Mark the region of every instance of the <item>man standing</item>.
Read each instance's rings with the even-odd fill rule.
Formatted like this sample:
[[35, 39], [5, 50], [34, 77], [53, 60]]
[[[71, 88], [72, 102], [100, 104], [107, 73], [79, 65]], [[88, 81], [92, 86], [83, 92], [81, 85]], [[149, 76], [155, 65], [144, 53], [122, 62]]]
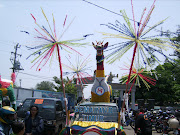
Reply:
[[144, 113], [144, 109], [142, 108], [141, 107], [140, 112], [137, 117], [135, 121], [135, 131], [137, 134], [138, 135], [152, 135], [152, 127], [151, 123], [148, 119], [146, 115]]

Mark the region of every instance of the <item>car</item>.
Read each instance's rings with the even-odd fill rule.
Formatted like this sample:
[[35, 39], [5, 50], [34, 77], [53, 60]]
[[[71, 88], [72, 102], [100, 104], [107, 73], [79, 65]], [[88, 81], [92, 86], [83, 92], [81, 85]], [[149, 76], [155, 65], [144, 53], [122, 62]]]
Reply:
[[71, 122], [70, 131], [72, 135], [78, 134], [82, 134], [85, 135], [89, 133], [100, 134], [116, 134], [118, 126], [118, 107], [116, 104], [116, 103], [96, 102], [84, 102], [75, 107], [75, 112], [74, 116], [71, 120]]
[[54, 134], [58, 133], [61, 129], [65, 127], [66, 122], [66, 118], [63, 107], [62, 102], [60, 99], [52, 98], [26, 98], [23, 102], [21, 106], [19, 108], [17, 112], [17, 117], [19, 120], [23, 120], [29, 113], [28, 112], [30, 108], [31, 105], [35, 105], [38, 106], [39, 110], [39, 115], [43, 118], [44, 122], [45, 134], [47, 133], [50, 134], [50, 133]]

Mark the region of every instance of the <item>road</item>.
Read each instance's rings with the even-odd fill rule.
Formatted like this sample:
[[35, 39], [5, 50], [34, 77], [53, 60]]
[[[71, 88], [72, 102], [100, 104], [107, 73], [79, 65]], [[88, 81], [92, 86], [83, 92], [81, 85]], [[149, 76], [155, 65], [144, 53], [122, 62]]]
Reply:
[[[127, 135], [137, 135], [133, 132], [135, 131], [129, 126], [124, 126], [123, 128], [126, 134]], [[162, 133], [157, 133], [155, 130], [154, 132], [153, 130], [152, 135], [162, 135]], [[172, 131], [167, 135], [174, 135], [172, 132]]]

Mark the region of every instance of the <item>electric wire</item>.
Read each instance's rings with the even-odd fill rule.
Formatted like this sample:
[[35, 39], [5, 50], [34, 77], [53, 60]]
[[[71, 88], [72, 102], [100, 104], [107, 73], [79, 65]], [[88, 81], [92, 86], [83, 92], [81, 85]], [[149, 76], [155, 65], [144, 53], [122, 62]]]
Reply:
[[[81, 0], [95, 6], [102, 9], [112, 13], [120, 16], [122, 17], [124, 16], [120, 14], [110, 10], [98, 5], [93, 3], [86, 0]], [[135, 22], [139, 24], [141, 23], [137, 21], [132, 20], [134, 19], [126, 18], [129, 19], [131, 21]], [[162, 33], [166, 33], [167, 32], [161, 31], [163, 30], [153, 29], [155, 30]], [[177, 35], [177, 33], [171, 32], [169, 31], [168, 33], [173, 33], [171, 34]], [[152, 28], [151, 27], [146, 25], [146, 27]]]

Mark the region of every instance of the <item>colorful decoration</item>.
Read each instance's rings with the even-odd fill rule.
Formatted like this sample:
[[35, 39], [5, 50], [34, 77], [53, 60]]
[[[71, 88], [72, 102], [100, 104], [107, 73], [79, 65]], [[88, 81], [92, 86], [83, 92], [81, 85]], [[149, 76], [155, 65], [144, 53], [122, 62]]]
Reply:
[[105, 82], [106, 77], [105, 79], [104, 68], [104, 56], [103, 52], [108, 46], [108, 41], [107, 43], [103, 45], [103, 42], [97, 42], [97, 44], [92, 43], [94, 47], [97, 51], [96, 57], [97, 63], [96, 77], [91, 90], [91, 102], [110, 102], [110, 92], [109, 87], [106, 81]]
[[88, 133], [104, 135], [108, 134], [109, 135], [113, 135], [115, 134], [116, 126], [117, 128], [117, 123], [110, 122], [112, 123], [104, 122], [91, 122], [83, 121], [85, 122], [81, 121], [75, 121], [72, 126], [71, 129], [71, 133], [74, 134], [86, 134], [84, 133], [88, 134]]
[[[36, 69], [40, 71], [41, 70], [43, 66], [45, 66], [47, 62], [51, 59], [52, 61], [53, 53], [54, 52], [56, 51], [56, 55], [58, 55], [58, 49], [59, 47], [64, 50], [70, 53], [70, 51], [73, 51], [81, 55], [81, 54], [71, 47], [72, 46], [76, 46], [85, 45], [85, 43], [74, 43], [81, 40], [84, 40], [85, 38], [69, 40], [64, 40], [66, 41], [61, 40], [64, 34], [70, 26], [71, 25], [73, 21], [65, 28], [67, 19], [67, 15], [66, 17], [63, 24], [63, 29], [62, 34], [58, 37], [56, 33], [55, 19], [52, 13], [53, 21], [53, 28], [51, 28], [50, 24], [42, 8], [42, 12], [46, 20], [50, 30], [50, 32], [49, 32], [47, 27], [46, 29], [44, 25], [40, 26], [37, 22], [36, 18], [31, 14], [35, 22], [35, 23], [38, 27], [39, 28], [34, 28], [36, 35], [33, 35], [35, 39], [37, 39], [36, 45], [32, 47], [27, 46], [28, 49], [31, 50], [36, 50], [35, 52], [30, 55], [27, 59], [31, 56], [34, 55], [38, 55], [32, 62], [32, 63], [35, 62], [35, 63], [32, 67], [38, 63], [39, 63]], [[25, 31], [20, 31], [29, 35], [32, 33]]]
[[[156, 52], [165, 57], [169, 59], [171, 59], [169, 57], [164, 54], [162, 50], [166, 50], [165, 51], [169, 48], [176, 49], [174, 50], [180, 51], [180, 50], [173, 46], [180, 46], [176, 44], [173, 44], [166, 39], [162, 38], [158, 38], [162, 35], [156, 35], [145, 37], [148, 33], [164, 22], [166, 19], [161, 21], [154, 25], [155, 26], [150, 27], [145, 31], [143, 30], [147, 27], [147, 23], [148, 23], [152, 12], [154, 8], [154, 2], [151, 8], [144, 21], [142, 21], [144, 14], [145, 14], [146, 8], [145, 8], [143, 12], [140, 20], [137, 24], [137, 30], [136, 27], [136, 23], [135, 18], [133, 19], [134, 23], [134, 30], [129, 19], [124, 10], [121, 10], [122, 15], [127, 24], [127, 26], [123, 24], [117, 20], [116, 19], [115, 24], [111, 23], [105, 24], [101, 24], [119, 33], [117, 34], [113, 34], [101, 32], [101, 33], [107, 37], [104, 38], [119, 38], [127, 40], [129, 40], [124, 42], [115, 44], [110, 46], [108, 51], [113, 51], [105, 58], [107, 58], [109, 63], [112, 63], [119, 59], [129, 50], [133, 47], [134, 47], [134, 52], [133, 57], [134, 59], [136, 52], [140, 57], [140, 54], [145, 65], [147, 64], [149, 65], [151, 64], [147, 57], [148, 53], [153, 59], [159, 63], [160, 60], [154, 55], [153, 56], [152, 52]], [[133, 12], [133, 17], [134, 15], [134, 10]]]
[[1, 79], [1, 75], [0, 77], [0, 104], [2, 104], [2, 100], [4, 96], [5, 97], [8, 96], [12, 105], [12, 106], [16, 111], [16, 98], [14, 92], [13, 86], [13, 82], [10, 80], [5, 79]]
[[[71, 25], [73, 21], [65, 28], [66, 27], [67, 15], [64, 21], [63, 26], [64, 29], [59, 38], [57, 34], [56, 33], [55, 19], [52, 13], [53, 21], [53, 28], [51, 28], [50, 24], [43, 10], [44, 9], [41, 9], [45, 19], [49, 27], [49, 32], [47, 27], [46, 29], [44, 25], [40, 26], [37, 21], [35, 17], [31, 13], [31, 15], [33, 18], [37, 27], [38, 28], [34, 28], [36, 34], [34, 38], [35, 38], [40, 41], [41, 41], [41, 44], [33, 47], [28, 47], [28, 49], [33, 49], [37, 50], [28, 57], [28, 58], [33, 55], [38, 55], [32, 62], [32, 63], [35, 62], [35, 63], [32, 67], [38, 63], [39, 63], [36, 69], [40, 71], [41, 70], [43, 66], [45, 66], [47, 62], [51, 59], [52, 60], [53, 55], [56, 50], [56, 55], [58, 56], [60, 71], [60, 75], [62, 82], [63, 92], [65, 104], [66, 114], [66, 116], [68, 116], [67, 105], [67, 98], [66, 100], [64, 85], [63, 80], [61, 58], [60, 53], [60, 49], [63, 49], [69, 52], [68, 49], [77, 53], [80, 53], [71, 47], [69, 46], [77, 46], [84, 45], [84, 43], [73, 43], [76, 41], [82, 40], [86, 38], [84, 38], [71, 40], [67, 40], [63, 41], [62, 38], [64, 34], [70, 26]], [[22, 31], [29, 35], [32, 33], [26, 31]], [[36, 42], [37, 44], [39, 43], [37, 42]], [[68, 121], [67, 123], [69, 123]]]
[[[80, 121], [74, 121], [72, 126], [71, 127], [71, 133], [69, 134], [91, 134], [89, 133], [104, 135], [114, 135], [116, 131], [116, 129], [118, 125], [119, 124], [115, 123], [111, 122], [112, 123], [106, 122], [96, 122]], [[65, 128], [58, 134], [61, 135], [68, 135], [68, 130], [69, 129]], [[121, 132], [124, 132], [122, 129]]]
[[[155, 72], [147, 71], [147, 69], [145, 68], [142, 67], [144, 66], [137, 67], [133, 66], [132, 69], [132, 71], [130, 77], [130, 82], [132, 82], [132, 86], [130, 87], [129, 92], [131, 92], [131, 89], [134, 84], [139, 85], [137, 86], [141, 87], [140, 80], [142, 81], [148, 90], [149, 90], [150, 86], [149, 84], [153, 85], [154, 87], [156, 83], [156, 80], [142, 74], [151, 74], [152, 76], [153, 72], [155, 75]], [[123, 76], [122, 75], [122, 79], [126, 79], [121, 83], [123, 84], [127, 82], [128, 78], [128, 74]], [[129, 70], [130, 66], [129, 65], [125, 65], [124, 68], [120, 68], [123, 70]]]
[[82, 94], [82, 98], [84, 101], [84, 97], [82, 85], [88, 83], [87, 79], [90, 80], [92, 80], [92, 76], [87, 73], [87, 70], [90, 70], [90, 67], [87, 67], [87, 64], [91, 61], [88, 59], [90, 55], [89, 55], [83, 60], [81, 59], [80, 61], [78, 56], [78, 61], [76, 61], [76, 64], [71, 63], [70, 59], [69, 61], [70, 58], [66, 59], [68, 60], [70, 64], [69, 65], [63, 64], [63, 66], [67, 69], [71, 70], [73, 72], [63, 72], [64, 75], [70, 75], [71, 77], [70, 82], [69, 80], [69, 84], [72, 80], [76, 79], [76, 85], [80, 85], [81, 86]]
[[14, 71], [11, 75], [11, 79], [14, 85], [16, 79], [16, 75]]

